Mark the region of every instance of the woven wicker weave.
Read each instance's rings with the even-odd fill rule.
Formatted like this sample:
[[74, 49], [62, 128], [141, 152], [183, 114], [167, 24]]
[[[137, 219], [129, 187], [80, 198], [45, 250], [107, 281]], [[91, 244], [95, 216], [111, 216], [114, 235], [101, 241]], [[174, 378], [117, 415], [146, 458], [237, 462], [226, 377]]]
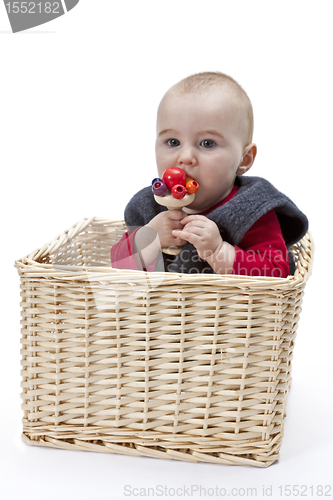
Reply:
[[110, 248], [126, 230], [124, 223], [92, 218], [81, 221], [47, 245], [15, 263], [21, 278], [22, 313], [23, 439], [30, 444], [63, 448], [216, 463], [268, 466], [278, 459], [283, 432], [283, 423], [291, 375], [291, 360], [305, 283], [311, 271], [313, 255], [313, 242], [309, 233], [293, 249], [297, 265], [295, 276], [284, 279], [275, 278], [161, 273], [110, 269]]

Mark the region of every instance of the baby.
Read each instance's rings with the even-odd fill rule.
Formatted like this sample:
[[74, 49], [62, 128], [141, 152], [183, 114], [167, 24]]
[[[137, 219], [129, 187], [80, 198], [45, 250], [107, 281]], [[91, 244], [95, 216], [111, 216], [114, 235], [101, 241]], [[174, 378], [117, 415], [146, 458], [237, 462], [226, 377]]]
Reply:
[[[187, 176], [198, 181], [200, 187], [193, 202], [182, 210], [169, 211], [155, 202], [151, 187], [144, 188], [136, 194], [128, 204], [125, 211], [125, 221], [129, 230], [111, 250], [111, 261], [113, 266], [148, 270], [165, 270], [169, 272], [235, 274], [243, 275], [285, 277], [294, 272], [295, 266], [289, 247], [301, 238], [306, 233], [308, 225], [306, 216], [296, 207], [292, 201], [262, 178], [243, 176], [252, 166], [258, 149], [252, 141], [253, 129], [253, 114], [251, 102], [243, 89], [230, 77], [221, 73], [209, 73], [196, 74], [184, 79], [167, 91], [159, 105], [157, 117], [156, 157], [158, 174], [160, 179], [167, 168], [176, 166], [181, 168]], [[164, 254], [162, 263], [161, 247], [182, 246], [181, 252], [177, 256]]]

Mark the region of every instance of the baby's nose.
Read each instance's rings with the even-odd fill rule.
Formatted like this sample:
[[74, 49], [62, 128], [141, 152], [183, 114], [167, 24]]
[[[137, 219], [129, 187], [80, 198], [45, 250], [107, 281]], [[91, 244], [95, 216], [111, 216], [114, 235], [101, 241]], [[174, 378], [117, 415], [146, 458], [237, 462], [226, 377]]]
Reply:
[[185, 148], [181, 150], [178, 159], [178, 165], [183, 165], [181, 164], [188, 165], [195, 165], [196, 163], [196, 159], [194, 154], [191, 148]]

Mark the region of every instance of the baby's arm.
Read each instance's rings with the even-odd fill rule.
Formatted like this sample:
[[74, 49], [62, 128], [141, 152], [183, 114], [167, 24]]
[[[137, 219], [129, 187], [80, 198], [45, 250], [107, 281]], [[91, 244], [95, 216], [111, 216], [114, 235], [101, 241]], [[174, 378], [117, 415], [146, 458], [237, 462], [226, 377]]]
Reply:
[[154, 268], [155, 262], [158, 257], [162, 247], [167, 246], [176, 246], [183, 245], [187, 242], [172, 235], [172, 230], [184, 228], [180, 222], [184, 217], [185, 213], [180, 210], [173, 210], [171, 211], [164, 211], [155, 216], [147, 225], [132, 230], [125, 233], [119, 242], [116, 243], [111, 249], [111, 263], [113, 268], [130, 269], [141, 269], [152, 271]]
[[232, 274], [258, 276], [288, 277], [289, 271], [289, 260], [287, 250], [275, 211], [271, 210], [260, 218], [253, 225], [243, 238], [239, 246], [233, 246], [223, 240], [216, 224], [212, 221], [203, 216], [195, 215], [184, 218], [181, 222], [184, 226], [183, 231], [173, 231], [174, 235], [180, 237], [193, 244], [196, 248], [200, 257], [208, 262], [215, 272], [219, 274]]
[[171, 233], [177, 237], [185, 240], [194, 245], [197, 250], [199, 257], [207, 262], [217, 274], [231, 274], [233, 271], [233, 265], [235, 257], [235, 251], [234, 247], [222, 239], [220, 232], [215, 222], [202, 215], [191, 215], [182, 219], [181, 223], [185, 227], [181, 230], [175, 230]]

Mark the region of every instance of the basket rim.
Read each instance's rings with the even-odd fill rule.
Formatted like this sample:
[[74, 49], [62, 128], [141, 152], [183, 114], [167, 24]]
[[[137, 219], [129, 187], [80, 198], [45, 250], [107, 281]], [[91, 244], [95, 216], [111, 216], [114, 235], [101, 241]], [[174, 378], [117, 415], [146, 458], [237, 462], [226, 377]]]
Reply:
[[314, 245], [312, 234], [309, 230], [301, 240], [291, 247], [291, 251], [301, 247], [303, 251], [303, 259], [298, 260], [294, 275], [283, 278], [276, 277], [206, 274], [194, 274], [159, 272], [152, 273], [140, 270], [119, 269], [103, 266], [66, 266], [47, 264], [36, 261], [48, 256], [51, 252], [56, 250], [67, 240], [74, 237], [93, 223], [104, 225], [113, 225], [126, 229], [125, 220], [116, 220], [97, 217], [83, 218], [68, 229], [64, 231], [50, 242], [35, 250], [20, 259], [16, 260], [14, 265], [20, 274], [29, 274], [29, 276], [43, 276], [73, 280], [85, 280], [89, 273], [89, 281], [104, 281], [112, 280], [129, 282], [129, 279], [137, 282], [142, 280], [146, 282], [149, 275], [149, 281], [161, 281], [165, 284], [178, 282], [184, 285], [190, 285], [200, 280], [200, 284], [215, 284], [236, 286], [242, 288], [255, 287], [296, 288], [305, 284], [312, 272]]

